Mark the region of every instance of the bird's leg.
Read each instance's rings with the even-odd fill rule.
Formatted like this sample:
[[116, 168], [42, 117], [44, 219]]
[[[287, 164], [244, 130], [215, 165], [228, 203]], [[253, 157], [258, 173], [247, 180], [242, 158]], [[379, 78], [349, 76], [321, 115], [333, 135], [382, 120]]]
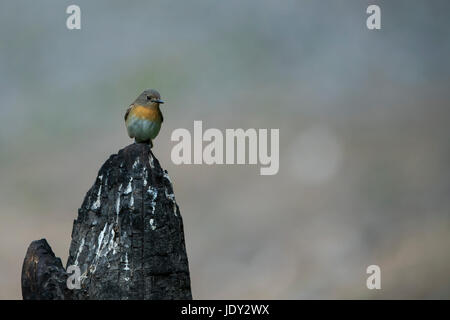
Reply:
[[149, 139], [144, 141], [138, 140], [136, 137], [135, 139], [135, 143], [144, 143], [149, 144], [150, 148], [153, 148], [153, 144], [151, 139]]

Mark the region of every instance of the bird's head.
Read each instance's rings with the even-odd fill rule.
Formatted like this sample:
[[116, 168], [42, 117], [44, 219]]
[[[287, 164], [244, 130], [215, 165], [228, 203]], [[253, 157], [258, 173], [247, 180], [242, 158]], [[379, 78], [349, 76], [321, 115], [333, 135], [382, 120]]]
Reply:
[[159, 106], [159, 104], [163, 104], [164, 102], [161, 98], [159, 92], [153, 89], [147, 89], [141, 93], [135, 101], [134, 103], [137, 104], [144, 106]]

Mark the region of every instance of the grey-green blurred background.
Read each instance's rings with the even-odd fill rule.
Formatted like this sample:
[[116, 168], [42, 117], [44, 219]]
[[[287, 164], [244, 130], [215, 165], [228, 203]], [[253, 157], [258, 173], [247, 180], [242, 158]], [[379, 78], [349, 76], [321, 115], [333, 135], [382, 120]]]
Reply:
[[[21, 299], [20, 276], [23, 258], [30, 241], [46, 237], [56, 254], [66, 263], [73, 220], [103, 161], [129, 143], [122, 118], [127, 107], [144, 88], [156, 88], [162, 93], [165, 121], [153, 151], [172, 178], [177, 201], [183, 214], [193, 293], [195, 299], [426, 298], [450, 298], [450, 220], [449, 211], [450, 175], [449, 112], [450, 86], [450, 3], [446, 1], [318, 1], [272, 0], [236, 1], [10, 1], [0, 2], [0, 272], [0, 299]], [[280, 172], [274, 176], [259, 176], [259, 166], [240, 165], [216, 166], [173, 165], [170, 158], [172, 131], [177, 128], [193, 128], [193, 120], [203, 120], [203, 128], [280, 128]], [[69, 32], [66, 27], [66, 7], [72, 3], [81, 6], [82, 30]], [[367, 5], [380, 4], [382, 12], [382, 30], [370, 32], [366, 27]], [[381, 290], [366, 289], [366, 268], [373, 263], [381, 266]]]

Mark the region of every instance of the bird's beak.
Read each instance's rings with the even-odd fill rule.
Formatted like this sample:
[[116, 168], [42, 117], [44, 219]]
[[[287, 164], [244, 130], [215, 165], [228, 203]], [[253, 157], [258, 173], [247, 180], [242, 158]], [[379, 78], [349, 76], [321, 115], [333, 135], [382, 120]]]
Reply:
[[152, 102], [160, 104], [164, 104], [164, 101], [160, 99], [155, 99], [153, 100], [152, 101]]

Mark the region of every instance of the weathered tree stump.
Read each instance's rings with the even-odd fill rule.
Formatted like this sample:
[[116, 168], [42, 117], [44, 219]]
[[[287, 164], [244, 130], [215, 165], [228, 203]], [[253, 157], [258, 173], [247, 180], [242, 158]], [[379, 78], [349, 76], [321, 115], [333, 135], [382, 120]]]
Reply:
[[188, 263], [185, 246], [182, 218], [174, 196], [172, 184], [166, 170], [162, 169], [147, 144], [131, 144], [110, 157], [100, 169], [95, 183], [87, 193], [73, 226], [72, 239], [66, 268], [72, 265], [80, 268], [80, 289], [68, 290], [66, 284], [67, 275], [58, 258], [56, 258], [45, 240], [34, 241], [29, 248], [24, 261], [22, 275], [22, 291], [24, 299], [192, 299]]

